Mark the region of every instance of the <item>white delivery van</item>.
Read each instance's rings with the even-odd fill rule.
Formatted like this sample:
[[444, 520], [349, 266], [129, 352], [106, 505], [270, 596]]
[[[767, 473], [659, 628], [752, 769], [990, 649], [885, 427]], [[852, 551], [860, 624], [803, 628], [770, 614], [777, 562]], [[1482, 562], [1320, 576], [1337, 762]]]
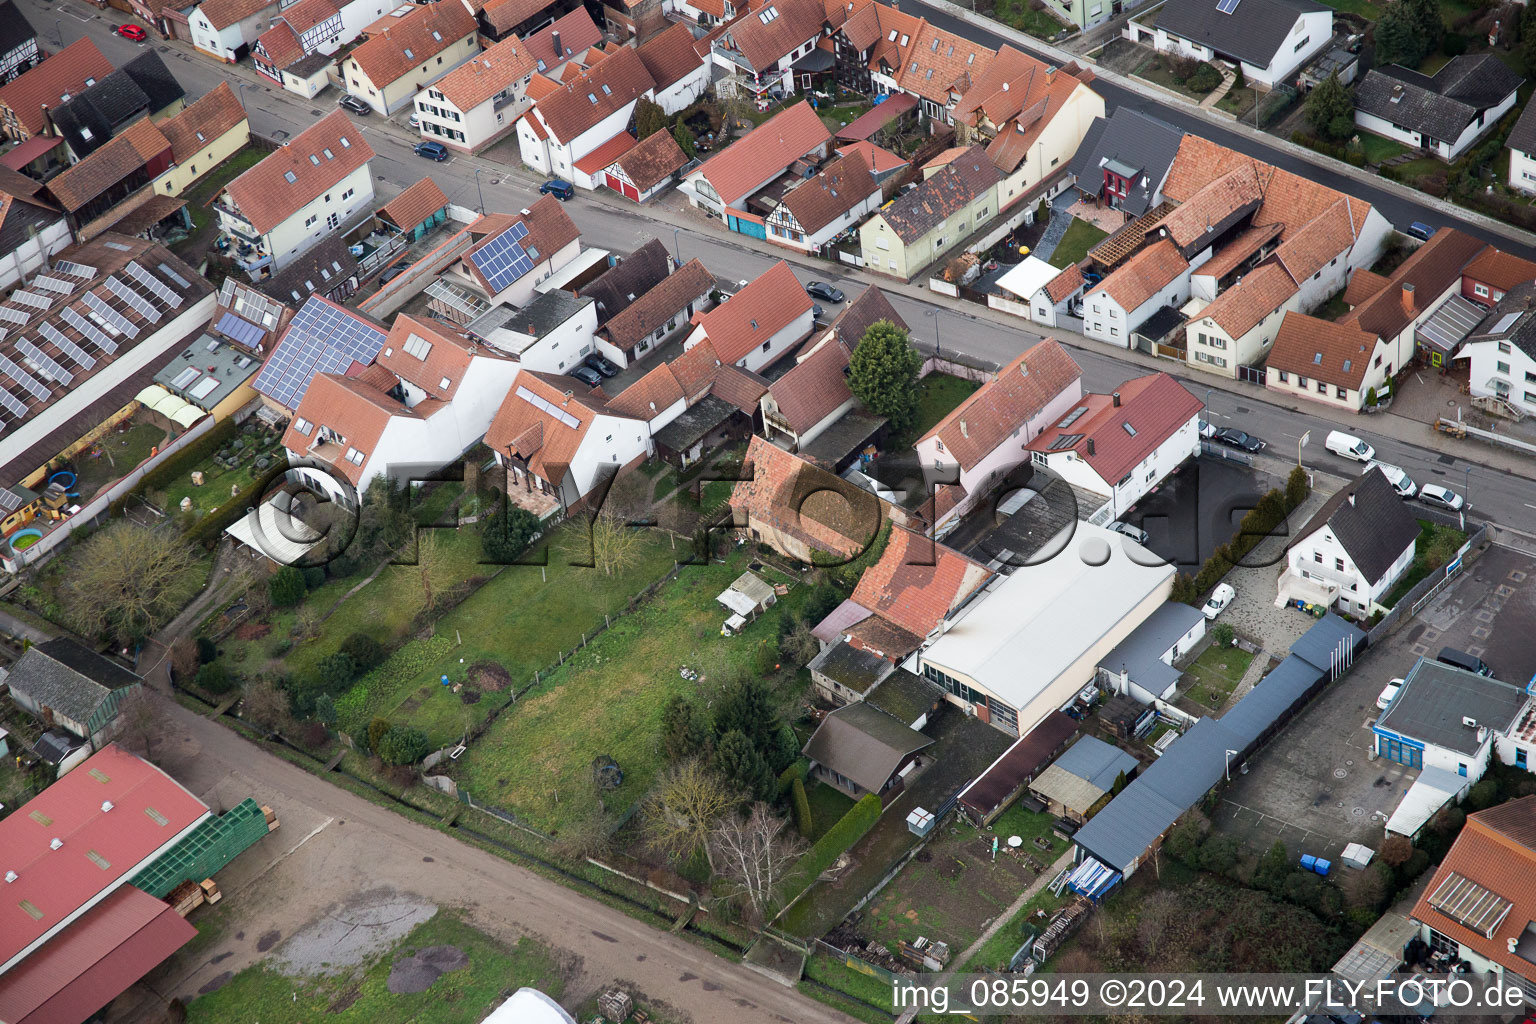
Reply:
[[1399, 467], [1379, 461], [1372, 461], [1366, 465], [1362, 473], [1370, 472], [1372, 468], [1379, 469], [1399, 496], [1405, 499], [1413, 499], [1417, 493], [1417, 487], [1414, 481]]
[[1328, 451], [1350, 460], [1368, 463], [1374, 459], [1375, 453], [1373, 447], [1357, 437], [1338, 431], [1330, 431], [1324, 444]]

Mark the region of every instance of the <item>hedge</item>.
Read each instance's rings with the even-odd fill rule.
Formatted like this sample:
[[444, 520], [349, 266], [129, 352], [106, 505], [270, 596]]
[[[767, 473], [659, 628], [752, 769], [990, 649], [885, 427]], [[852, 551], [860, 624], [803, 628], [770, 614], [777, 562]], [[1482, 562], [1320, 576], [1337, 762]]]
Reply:
[[799, 780], [803, 784], [808, 775], [810, 762], [804, 756], [795, 760], [780, 773], [778, 780], [780, 798], [788, 796], [794, 781]]
[[1363, 150], [1351, 150], [1345, 144], [1329, 142], [1299, 130], [1291, 133], [1291, 141], [1295, 143], [1356, 167], [1364, 167], [1367, 162]]
[[791, 782], [791, 795], [792, 807], [796, 826], [801, 835], [809, 838], [813, 830], [813, 821], [806, 791], [801, 777], [794, 777]]
[[1241, 521], [1237, 532], [1229, 542], [1218, 546], [1193, 578], [1181, 574], [1175, 578], [1170, 600], [1195, 605], [1200, 603], [1201, 596], [1213, 588], [1232, 568], [1243, 564], [1243, 558], [1282, 524], [1294, 506], [1289, 504], [1287, 493], [1277, 488], [1266, 493]]
[[868, 833], [879, 820], [882, 810], [882, 802], [877, 794], [866, 794], [815, 843], [786, 876], [785, 895], [792, 898], [811, 884], [844, 853]]

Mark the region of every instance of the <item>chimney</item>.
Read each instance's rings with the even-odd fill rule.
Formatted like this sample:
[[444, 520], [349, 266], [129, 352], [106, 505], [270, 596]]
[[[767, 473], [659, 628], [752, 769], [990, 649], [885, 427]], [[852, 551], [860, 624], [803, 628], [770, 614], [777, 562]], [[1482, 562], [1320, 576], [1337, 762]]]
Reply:
[[1095, 443], [1093, 438], [1087, 438], [1086, 450], [1087, 456], [1094, 456], [1096, 453]]
[[1030, 374], [1029, 373], [1027, 362], [1021, 362], [1019, 369], [1021, 376], [1026, 377]]
[[557, 30], [552, 32], [552, 42], [554, 51], [557, 58], [563, 55], [564, 51], [562, 49], [560, 32]]
[[528, 332], [530, 336], [537, 336], [537, 331], [535, 325], [531, 324], [528, 327]]
[[1121, 394], [1117, 391], [1112, 394], [1112, 405], [1117, 408], [1121, 406]]
[[1411, 283], [1404, 283], [1402, 286], [1402, 302], [1404, 311], [1412, 316], [1416, 311], [1415, 296], [1415, 286]]

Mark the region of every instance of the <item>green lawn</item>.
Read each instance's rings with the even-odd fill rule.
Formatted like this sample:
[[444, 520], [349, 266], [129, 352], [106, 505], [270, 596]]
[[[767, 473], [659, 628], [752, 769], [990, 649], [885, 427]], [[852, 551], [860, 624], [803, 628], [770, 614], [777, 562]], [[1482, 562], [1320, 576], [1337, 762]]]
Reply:
[[126, 431], [110, 431], [96, 443], [74, 456], [73, 461], [78, 473], [77, 488], [82, 502], [88, 500], [101, 488], [119, 479], [148, 457], [153, 449], [166, 441], [165, 429], [150, 423], [131, 422]]
[[[231, 1021], [258, 1021], [262, 1024], [309, 1024], [321, 1020], [342, 1024], [414, 1024], [425, 1020], [438, 1024], [476, 1024], [514, 990], [527, 984], [558, 998], [563, 988], [562, 972], [550, 951], [531, 938], [522, 938], [511, 949], [443, 912], [413, 930], [398, 946], [369, 963], [359, 977], [290, 977], [262, 964], [243, 970], [216, 992], [196, 998], [186, 1007], [188, 1024], [224, 1024]], [[423, 993], [391, 994], [386, 986], [394, 962], [426, 947], [453, 945], [469, 957], [466, 967], [442, 975]]]
[[[638, 611], [620, 620], [505, 713], [456, 765], [455, 775], [476, 799], [512, 809], [543, 829], [556, 830], [589, 813], [597, 803], [590, 770], [595, 757], [612, 756], [625, 774], [621, 788], [602, 797], [610, 813], [622, 810], [641, 798], [662, 766], [658, 738], [662, 708], [676, 693], [710, 699], [725, 680], [758, 671], [761, 646], [777, 638], [778, 620], [800, 602], [807, 589], [797, 587], [735, 637], [721, 637], [720, 627], [727, 614], [714, 598], [745, 570], [753, 555], [739, 548], [723, 563], [687, 566]], [[561, 613], [579, 587], [590, 587], [603, 577], [572, 577], [564, 587], [549, 587], [534, 596], [548, 598], [548, 605], [515, 619], [528, 632], [546, 636], [550, 618]], [[699, 675], [697, 680], [682, 678], [683, 668]], [[504, 635], [503, 648], [517, 649]]]
[[1321, 319], [1333, 321], [1342, 318], [1349, 310], [1343, 299], [1344, 292], [1340, 290], [1324, 302], [1313, 315]]
[[[1048, 888], [1044, 888], [1028, 901], [1011, 920], [986, 941], [963, 967], [962, 973], [977, 973], [987, 970], [1001, 970], [1007, 967], [1011, 958], [1024, 942], [1026, 926], [1033, 925], [1037, 936], [1055, 911], [1066, 902], [1066, 898], [1054, 896]], [[1042, 920], [1035, 915], [1042, 910], [1047, 916]]]
[[1061, 270], [1081, 262], [1093, 248], [1109, 234], [1090, 222], [1074, 218], [1051, 257], [1050, 263]]
[[916, 419], [910, 433], [913, 439], [920, 437], [952, 411], [965, 399], [980, 387], [979, 382], [943, 373], [931, 373], [919, 381], [918, 410]]
[[1325, 5], [1337, 11], [1358, 15], [1372, 21], [1378, 20], [1382, 12], [1381, 6], [1368, 0], [1324, 0]]
[[[1052, 862], [1064, 852], [1068, 843], [1052, 831], [1054, 817], [1048, 813], [1030, 811], [1016, 801], [993, 822], [992, 830], [1005, 843], [1010, 836], [1017, 835], [1023, 839], [1022, 849], [1046, 863]], [[1033, 841], [1038, 836], [1051, 842], [1051, 849], [1049, 853], [1038, 848]]]
[[1044, 9], [1038, 9], [1028, 0], [997, 0], [992, 17], [1039, 39], [1052, 39], [1066, 27]]
[[1218, 108], [1233, 115], [1240, 121], [1246, 119], [1251, 123], [1252, 119], [1251, 114], [1259, 93], [1252, 87], [1238, 88], [1234, 86], [1215, 104]]
[[[226, 450], [240, 458], [234, 469], [225, 468], [210, 457], [194, 467], [204, 475], [201, 487], [191, 482], [193, 469], [168, 484], [163, 490], [147, 495], [150, 501], [172, 515], [177, 511], [183, 498], [190, 498], [194, 510], [201, 515], [231, 498], [231, 486], [238, 486], [242, 493], [247, 493], [255, 482], [271, 470], [272, 463], [259, 471], [254, 465], [263, 455], [273, 460], [284, 457], [280, 439], [276, 434], [266, 431], [257, 431], [250, 434], [240, 433], [232, 441]], [[236, 441], [243, 445], [238, 450], [233, 447]]]
[[[1183, 81], [1175, 77], [1169, 58], [1163, 55], [1158, 55], [1147, 60], [1133, 72], [1135, 76], [1185, 96], [1200, 99], [1207, 95], [1211, 90], [1200, 92], [1191, 88]], [[1218, 86], [1221, 79], [1217, 78]]]
[[1407, 152], [1407, 148], [1399, 143], [1381, 136], [1361, 131], [1359, 135], [1367, 162], [1374, 164], [1379, 164]]
[[818, 839], [853, 806], [854, 801], [845, 794], [824, 782], [814, 781], [807, 786], [807, 796], [812, 815], [813, 827], [810, 842]]
[[196, 182], [182, 197], [187, 201], [186, 209], [193, 219], [194, 227], [188, 238], [174, 248], [179, 250], [195, 239], [199, 234], [214, 218], [214, 212], [208, 204], [227, 184], [262, 160], [268, 153], [253, 146], [249, 146], [234, 154]]
[[1438, 543], [1440, 560], [1434, 565], [1444, 564], [1444, 559], [1451, 556], [1465, 542], [1466, 534], [1451, 527], [1437, 525], [1428, 520], [1419, 520], [1421, 530], [1417, 543], [1415, 559], [1399, 581], [1382, 600], [1382, 606], [1391, 609], [1414, 587], [1433, 571], [1427, 555], [1431, 547]]
[[1219, 648], [1213, 644], [1184, 670], [1185, 678], [1184, 694], [1187, 698], [1213, 710], [1219, 709], [1231, 694], [1249, 667], [1254, 655], [1237, 647]]

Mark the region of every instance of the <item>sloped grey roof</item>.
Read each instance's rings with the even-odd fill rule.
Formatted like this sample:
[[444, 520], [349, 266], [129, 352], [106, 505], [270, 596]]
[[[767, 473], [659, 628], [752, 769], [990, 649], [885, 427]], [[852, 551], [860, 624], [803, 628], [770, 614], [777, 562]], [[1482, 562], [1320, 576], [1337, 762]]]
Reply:
[[885, 659], [840, 640], [829, 645], [807, 665], [810, 670], [821, 674], [859, 694], [867, 694], [895, 670], [895, 666]]
[[1159, 10], [1155, 23], [1156, 27], [1211, 48], [1220, 56], [1235, 57], [1261, 67], [1267, 67], [1287, 40], [1297, 20], [1302, 14], [1324, 11], [1328, 8], [1311, 0], [1241, 0], [1229, 14], [1217, 10], [1217, 0], [1168, 0]]
[[1442, 140], [1455, 141], [1481, 110], [1495, 106], [1522, 84], [1523, 79], [1492, 55], [1486, 54], [1456, 56], [1432, 77], [1395, 65], [1372, 69], [1356, 86], [1355, 101], [1356, 109]]
[[997, 185], [1002, 176], [981, 146], [973, 146], [924, 181], [915, 189], [899, 197], [879, 212], [902, 241], [909, 243], [925, 236], [940, 224]]
[[58, 638], [28, 649], [14, 665], [8, 678], [12, 690], [26, 695], [40, 706], [53, 709], [57, 717], [88, 725], [93, 714], [114, 690], [137, 684], [142, 680], [133, 673], [67, 639]]
[[865, 702], [858, 702], [829, 713], [803, 749], [806, 756], [850, 779], [865, 790], [879, 792], [907, 755], [932, 743], [930, 738], [912, 729], [892, 716]]
[[1161, 693], [1179, 678], [1180, 672], [1161, 660], [1165, 653], [1204, 617], [1201, 611], [1189, 605], [1177, 602], [1165, 602], [1098, 663], [1100, 667], [1112, 673], [1127, 672], [1131, 680], [1156, 693]]
[[1088, 782], [1102, 791], [1111, 789], [1118, 775], [1123, 772], [1128, 776], [1136, 769], [1139, 763], [1136, 758], [1119, 748], [1091, 735], [1084, 735], [1053, 762], [1055, 766], [1072, 775]]
[[[50, 112], [55, 124], [77, 156], [83, 157], [106, 143], [124, 126], [142, 115], [158, 111], [183, 98], [186, 94], [156, 51], [148, 50]], [[91, 138], [84, 137], [88, 128]]]
[[[1377, 727], [1399, 735], [1470, 755], [1479, 750], [1478, 727], [1486, 727], [1492, 730], [1508, 730], [1526, 703], [1527, 697], [1522, 687], [1483, 676], [1422, 657], [1409, 672], [1399, 693], [1377, 723]], [[1477, 726], [1466, 726], [1463, 718], [1471, 718]]]
[[596, 301], [599, 327], [619, 314], [638, 298], [648, 292], [664, 279], [672, 269], [672, 259], [665, 246], [659, 239], [652, 238], [584, 287], [580, 294]]
[[[1081, 187], [1096, 194], [1102, 184], [1101, 166], [1112, 159], [1135, 169], [1140, 173], [1121, 208], [1135, 217], [1147, 212], [1177, 154], [1184, 131], [1132, 108], [1122, 106], [1115, 109], [1109, 118], [1096, 118], [1073, 157], [1072, 170]], [[1142, 188], [1142, 178], [1148, 182]]]
[[1536, 104], [1527, 102], [1506, 141], [1506, 147], [1528, 154], [1536, 154]]
[[1373, 467], [1333, 495], [1298, 533], [1291, 546], [1302, 542], [1327, 524], [1367, 580], [1373, 582], [1381, 578], [1408, 546], [1416, 540], [1420, 529], [1413, 514], [1379, 469]]
[[943, 699], [943, 694], [936, 685], [919, 676], [904, 669], [897, 669], [879, 683], [865, 698], [866, 702], [909, 725], [925, 714]]
[[[1508, 341], [1532, 357], [1536, 358], [1536, 298], [1536, 283], [1524, 282], [1511, 289], [1466, 340], [1470, 343], [1493, 341]], [[1536, 108], [1535, 102], [1528, 107]]]
[[1319, 669], [1328, 670], [1333, 663], [1333, 654], [1343, 644], [1353, 653], [1357, 653], [1365, 645], [1366, 633], [1336, 614], [1329, 612], [1293, 644], [1290, 653], [1303, 659]]
[[7, 53], [37, 36], [35, 31], [12, 0], [0, 0], [0, 54]]

